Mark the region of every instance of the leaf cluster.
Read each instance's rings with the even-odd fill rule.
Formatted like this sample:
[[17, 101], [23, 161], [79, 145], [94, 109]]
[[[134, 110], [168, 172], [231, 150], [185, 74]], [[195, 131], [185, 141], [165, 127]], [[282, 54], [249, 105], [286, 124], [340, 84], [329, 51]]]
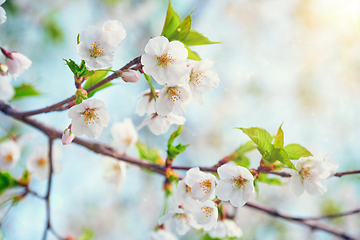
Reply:
[[75, 78], [89, 77], [94, 74], [94, 71], [91, 71], [87, 70], [86, 65], [85, 67], [85, 62], [86, 61], [82, 60], [80, 65], [77, 65], [73, 60], [69, 59], [70, 60], [63, 59], [66, 63], [70, 69], [73, 73]]
[[168, 141], [167, 159], [175, 159], [176, 156], [185, 151], [189, 144], [187, 145], [182, 145], [180, 142], [177, 146], [173, 146], [173, 143], [175, 139], [176, 138], [181, 134], [182, 130], [182, 125], [180, 125], [178, 129], [174, 132], [171, 135]]

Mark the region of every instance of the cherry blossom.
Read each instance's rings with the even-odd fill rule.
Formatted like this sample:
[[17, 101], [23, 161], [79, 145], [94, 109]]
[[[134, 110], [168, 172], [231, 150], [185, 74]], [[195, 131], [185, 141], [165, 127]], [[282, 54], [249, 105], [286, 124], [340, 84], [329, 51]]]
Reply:
[[166, 85], [159, 93], [159, 97], [156, 101], [156, 111], [159, 115], [164, 116], [166, 116], [172, 112], [172, 113], [176, 115], [180, 115], [180, 116], [186, 113], [187, 109], [187, 104], [189, 101], [190, 94], [188, 90], [180, 85], [170, 86], [172, 85]]
[[190, 187], [191, 191], [191, 196], [192, 198], [200, 201], [203, 202], [210, 199], [211, 200], [215, 198], [215, 185], [217, 180], [214, 175], [206, 173], [200, 171], [198, 167], [194, 167], [187, 171], [185, 179], [185, 183]]
[[14, 96], [15, 92], [15, 91], [11, 84], [10, 85], [11, 79], [11, 77], [9, 76], [0, 76], [0, 100], [7, 102]]
[[2, 63], [0, 63], [0, 75], [4, 76], [5, 75], [7, 74], [8, 70], [8, 66], [6, 64]]
[[[41, 180], [48, 178], [49, 172], [50, 171], [49, 164], [49, 156], [48, 147], [40, 145], [37, 145], [32, 152], [28, 158], [27, 163], [27, 167], [29, 171], [36, 179]], [[62, 165], [59, 159], [61, 155], [60, 149], [56, 146], [54, 146], [53, 149], [52, 155], [52, 159], [53, 173], [56, 174], [60, 172], [61, 170]]]
[[240, 227], [232, 220], [228, 219], [223, 219], [225, 220], [219, 220], [215, 226], [215, 227], [211, 229], [208, 233], [211, 237], [212, 238], [219, 238], [221, 239], [226, 237], [233, 238], [240, 238], [243, 234], [243, 233]]
[[214, 62], [208, 59], [204, 59], [197, 62], [189, 62], [189, 66], [191, 69], [189, 84], [189, 88], [191, 93], [192, 102], [196, 105], [203, 104], [205, 100], [204, 95], [204, 91], [211, 91], [218, 87], [220, 81], [218, 75], [214, 72], [207, 69], [211, 68]]
[[102, 30], [107, 33], [108, 33], [109, 37], [109, 41], [111, 45], [120, 45], [123, 40], [125, 39], [126, 35], [126, 31], [123, 27], [121, 23], [117, 20], [110, 20], [103, 23]]
[[20, 159], [21, 151], [19, 146], [15, 141], [11, 140], [8, 140], [1, 143], [0, 144], [0, 168], [3, 169], [10, 169], [14, 167], [19, 160]]
[[196, 223], [194, 219], [194, 215], [189, 211], [181, 208], [177, 208], [170, 211], [158, 220], [158, 224], [161, 225], [165, 223], [166, 222], [168, 222], [171, 231], [179, 235], [183, 235], [190, 230], [191, 227], [197, 228], [197, 230], [200, 226]]
[[143, 69], [146, 74], [150, 75], [156, 80], [158, 84], [162, 85], [166, 84], [173, 85], [177, 85], [181, 81], [187, 79], [189, 76], [189, 71], [185, 62], [188, 56], [188, 52], [183, 43], [176, 41], [169, 42], [167, 38], [162, 36], [151, 38], [145, 47], [145, 53], [141, 58], [141, 62], [144, 66], [143, 65]]
[[254, 194], [255, 190], [253, 183], [254, 179], [253, 175], [251, 174], [249, 170], [243, 167], [235, 165], [232, 161], [228, 163], [221, 166], [217, 169], [218, 175], [219, 173], [220, 180], [217, 185], [215, 191], [217, 197], [221, 200], [226, 201], [230, 200], [231, 204], [236, 207], [240, 207], [244, 205], [250, 198]]
[[75, 136], [72, 132], [70, 128], [69, 130], [68, 128], [63, 132], [62, 139], [62, 143], [63, 145], [67, 145], [71, 143], [74, 140]]
[[130, 118], [126, 118], [125, 117], [124, 122], [121, 122], [115, 123], [111, 129], [111, 134], [114, 140], [111, 144], [112, 147], [116, 150], [121, 153], [125, 153], [129, 151], [132, 147], [133, 148], [138, 140], [138, 134]]
[[178, 240], [178, 238], [170, 232], [162, 229], [157, 229], [159, 230], [153, 231], [144, 239], [147, 240]]
[[310, 195], [321, 195], [327, 192], [327, 188], [323, 180], [329, 177], [334, 169], [335, 168], [334, 164], [330, 163], [322, 158], [316, 157], [310, 156], [312, 157], [302, 157], [296, 162], [295, 167], [298, 171], [292, 170], [290, 172], [291, 176], [288, 183], [289, 188], [290, 192], [296, 196], [301, 196], [305, 189]]
[[182, 116], [178, 116], [171, 113], [167, 116], [161, 116], [156, 113], [152, 115], [147, 117], [137, 128], [137, 130], [139, 130], [143, 127], [147, 125], [152, 133], [156, 135], [158, 135], [166, 133], [169, 129], [172, 124], [182, 125], [185, 123], [186, 119]]
[[109, 114], [102, 101], [95, 99], [86, 99], [81, 104], [74, 106], [70, 109], [68, 113], [68, 117], [72, 119], [72, 131], [75, 135], [79, 136], [84, 134], [90, 138], [98, 138], [101, 134], [104, 127], [107, 127], [110, 118]]
[[178, 182], [178, 184], [177, 189], [174, 194], [174, 198], [173, 200], [177, 207], [182, 205], [185, 209], [191, 210], [189, 211], [194, 210], [193, 208], [198, 204], [198, 200], [195, 200], [192, 196], [191, 188], [187, 185], [186, 184], [184, 179]]
[[139, 81], [140, 77], [140, 73], [138, 71], [132, 70], [127, 70], [122, 73], [121, 78], [126, 82], [130, 82], [134, 83]]
[[109, 36], [106, 32], [101, 29], [94, 26], [89, 26], [86, 30], [82, 31], [80, 35], [80, 42], [77, 46], [77, 51], [79, 54], [81, 59], [85, 61], [85, 65], [88, 70], [96, 70], [109, 67], [112, 65], [113, 57], [114, 59], [113, 53], [117, 49], [118, 44], [111, 44], [109, 40]]
[[[6, 20], [7, 19], [5, 9], [0, 6], [0, 24], [4, 23]], [[1, 5], [6, 1], [4, 0], [0, 0], [0, 5]]]
[[120, 190], [123, 184], [126, 177], [126, 163], [124, 162], [108, 156], [104, 156], [103, 158], [102, 156], [102, 162], [105, 169], [104, 175], [104, 179], [109, 182], [115, 184], [117, 190]]
[[209, 200], [208, 200], [204, 202], [203, 202], [194, 213], [194, 219], [198, 225], [206, 231], [208, 231], [214, 227], [216, 225], [218, 217], [218, 210], [214, 202]]
[[[155, 113], [155, 101], [152, 94], [150, 89], [148, 89], [139, 95], [140, 99], [137, 106], [135, 113], [140, 116], [142, 116], [146, 113], [147, 115], [151, 115]], [[155, 93], [158, 97], [159, 91], [159, 90], [155, 90]]]
[[14, 78], [15, 79], [18, 77], [26, 70], [31, 66], [32, 62], [27, 57], [20, 53], [15, 51], [10, 52], [5, 49], [0, 47], [3, 54], [5, 55], [6, 59], [6, 63], [8, 67], [8, 71]]

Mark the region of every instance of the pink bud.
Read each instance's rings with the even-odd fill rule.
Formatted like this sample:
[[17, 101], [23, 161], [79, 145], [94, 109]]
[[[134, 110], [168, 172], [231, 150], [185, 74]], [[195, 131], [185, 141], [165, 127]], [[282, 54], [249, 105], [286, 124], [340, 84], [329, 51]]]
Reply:
[[139, 72], [132, 70], [127, 70], [123, 72], [121, 76], [124, 81], [127, 82], [132, 82], [134, 83], [139, 81], [140, 77], [140, 76]]
[[69, 144], [74, 140], [75, 136], [71, 131], [71, 129], [66, 129], [63, 134], [62, 137], [62, 144], [65, 145]]
[[14, 79], [18, 77], [24, 71], [30, 67], [32, 63], [27, 57], [22, 54], [15, 51], [14, 51], [10, 53], [4, 49], [2, 47], [1, 49], [2, 51], [6, 57], [6, 62], [8, 66], [8, 70], [10, 74], [14, 77]]
[[4, 75], [3, 76], [7, 74], [8, 70], [8, 66], [6, 64], [2, 63], [0, 63], [0, 75]]

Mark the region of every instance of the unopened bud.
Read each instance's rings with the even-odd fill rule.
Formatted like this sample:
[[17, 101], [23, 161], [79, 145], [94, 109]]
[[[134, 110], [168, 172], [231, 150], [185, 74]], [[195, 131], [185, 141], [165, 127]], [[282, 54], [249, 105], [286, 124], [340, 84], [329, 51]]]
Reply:
[[77, 90], [75, 94], [76, 97], [76, 101], [75, 99], [76, 104], [78, 104], [82, 103], [82, 101], [88, 98], [88, 94], [86, 90], [82, 88], [81, 88], [77, 89]]
[[178, 174], [172, 169], [171, 168], [167, 168], [166, 171], [166, 177], [169, 178], [174, 177], [178, 178]]
[[11, 52], [10, 52], [7, 50], [1, 47], [0, 48], [5, 57], [8, 58], [13, 59]]
[[18, 180], [18, 183], [23, 186], [28, 186], [30, 182], [31, 178], [31, 175], [30, 174], [26, 169], [23, 173], [22, 177]]
[[139, 81], [140, 77], [140, 73], [136, 71], [132, 70], [127, 70], [123, 72], [121, 76], [124, 81], [127, 82], [132, 82], [134, 83]]
[[168, 196], [172, 195], [174, 191], [174, 187], [173, 184], [166, 179], [166, 180], [163, 186], [163, 190], [165, 191], [166, 196]]
[[4, 75], [3, 76], [7, 74], [8, 70], [8, 66], [6, 64], [2, 63], [0, 63], [0, 75]]
[[62, 143], [63, 145], [67, 145], [71, 143], [74, 140], [75, 136], [72, 132], [71, 129], [67, 128], [63, 133], [62, 138]]

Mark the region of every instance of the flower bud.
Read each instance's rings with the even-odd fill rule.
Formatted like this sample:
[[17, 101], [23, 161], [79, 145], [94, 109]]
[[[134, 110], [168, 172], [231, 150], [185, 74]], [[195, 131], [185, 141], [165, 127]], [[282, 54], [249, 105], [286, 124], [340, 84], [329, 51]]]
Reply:
[[163, 186], [163, 190], [165, 191], [166, 196], [168, 196], [172, 195], [174, 191], [174, 187], [173, 184], [166, 179], [166, 180]]
[[88, 94], [86, 90], [82, 88], [81, 88], [77, 89], [77, 90], [75, 94], [76, 98], [76, 104], [78, 104], [82, 103], [82, 101], [87, 99], [88, 98]]
[[71, 129], [68, 128], [67, 130], [66, 128], [62, 136], [62, 143], [63, 145], [67, 145], [71, 143], [74, 140], [75, 136], [72, 132]]
[[22, 54], [15, 51], [10, 52], [3, 48], [1, 48], [2, 53], [5, 55], [9, 73], [15, 78], [13, 79], [15, 79], [20, 76], [23, 72], [24, 71], [30, 67], [32, 63], [32, 61]]
[[132, 70], [125, 70], [122, 74], [121, 76], [124, 81], [127, 82], [132, 82], [134, 83], [139, 81], [140, 77], [140, 76], [139, 72]]
[[28, 186], [30, 182], [31, 178], [31, 176], [29, 172], [30, 171], [25, 170], [23, 173], [23, 175], [18, 181], [19, 184], [23, 186]]
[[0, 63], [0, 75], [4, 75], [3, 76], [7, 74], [8, 70], [8, 66], [6, 64], [2, 63]]

